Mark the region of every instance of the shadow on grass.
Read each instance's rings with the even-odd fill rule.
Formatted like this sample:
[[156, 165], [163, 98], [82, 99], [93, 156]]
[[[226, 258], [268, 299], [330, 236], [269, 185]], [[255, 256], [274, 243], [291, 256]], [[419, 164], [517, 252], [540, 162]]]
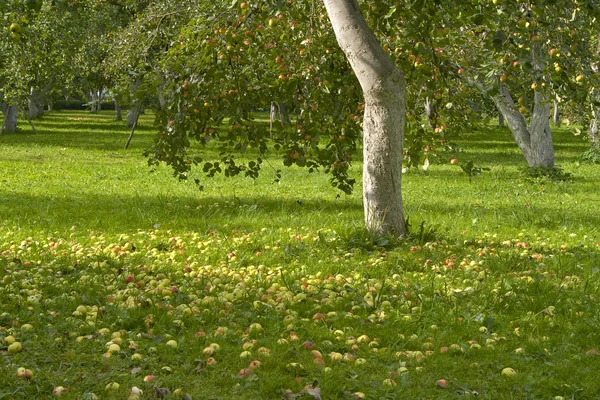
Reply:
[[[323, 227], [352, 226], [361, 229], [363, 211], [361, 202], [352, 199], [308, 200], [304, 197], [279, 199], [257, 195], [240, 197], [198, 196], [118, 196], [75, 194], [68, 197], [58, 197], [0, 193], [0, 224], [9, 229], [35, 226], [46, 232], [67, 232], [73, 226], [79, 226], [91, 231], [121, 233], [158, 228], [204, 233], [211, 230], [228, 231], [235, 229], [246, 231], [257, 231], [264, 227], [273, 228], [283, 228], [303, 226], [316, 230]], [[560, 208], [525, 203], [473, 207], [441, 201], [431, 200], [421, 204], [412, 213], [410, 203], [407, 211], [414, 217], [413, 234], [419, 231], [420, 216], [427, 216], [425, 223], [429, 220], [438, 220], [437, 215], [456, 221], [475, 218], [499, 226], [507, 225], [516, 228], [557, 230], [578, 226], [588, 226], [592, 228], [600, 226], [600, 215], [593, 215], [581, 209], [571, 209], [566, 205]], [[445, 226], [438, 226], [443, 232]]]
[[[427, 216], [433, 220], [445, 219], [449, 221], [461, 221], [457, 224], [463, 225], [465, 220], [477, 220], [491, 228], [503, 226], [509, 226], [517, 231], [524, 229], [529, 230], [533, 228], [537, 230], [558, 231], [565, 229], [575, 229], [582, 226], [595, 230], [600, 224], [600, 215], [593, 215], [581, 208], [572, 208], [565, 204], [560, 207], [530, 204], [525, 198], [518, 202], [513, 201], [509, 204], [504, 204], [476, 205], [478, 206], [460, 204], [452, 205], [442, 201], [431, 201], [418, 205], [418, 214]], [[411, 214], [411, 204], [407, 208], [407, 213]]]
[[9, 194], [0, 192], [0, 225], [4, 224], [7, 228], [34, 226], [49, 232], [55, 231], [66, 232], [73, 226], [83, 226], [90, 231], [98, 230], [117, 233], [157, 228], [164, 229], [182, 229], [186, 231], [205, 232], [210, 230], [239, 229], [247, 231], [259, 230], [263, 227], [284, 227], [303, 225], [319, 228], [354, 218], [362, 218], [362, 206], [355, 201], [335, 200], [308, 200], [304, 197], [279, 199], [258, 196], [230, 197], [204, 196], [193, 197], [189, 196], [116, 196], [80, 194], [73, 194], [68, 197], [34, 196], [26, 194]]

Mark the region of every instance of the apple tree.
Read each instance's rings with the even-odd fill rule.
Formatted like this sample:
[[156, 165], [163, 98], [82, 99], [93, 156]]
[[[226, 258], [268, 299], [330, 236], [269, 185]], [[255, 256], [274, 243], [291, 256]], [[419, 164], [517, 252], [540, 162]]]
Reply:
[[554, 152], [551, 129], [549, 121], [551, 103], [557, 99], [568, 99], [576, 103], [585, 103], [591, 86], [599, 77], [591, 68], [590, 58], [593, 53], [593, 36], [586, 34], [596, 27], [600, 9], [597, 2], [589, 0], [560, 2], [554, 1], [527, 1], [515, 2], [499, 0], [481, 5], [479, 15], [470, 21], [461, 21], [456, 27], [462, 34], [454, 36], [453, 54], [458, 65], [466, 71], [465, 80], [491, 98], [506, 121], [517, 144], [530, 167], [554, 167]]
[[[401, 179], [407, 104], [417, 147], [423, 152], [422, 139], [425, 129], [418, 111], [427, 95], [443, 110], [426, 125], [437, 135], [442, 135], [452, 121], [458, 126], [471, 116], [471, 107], [461, 108], [461, 102], [452, 103], [453, 96], [464, 97], [469, 88], [461, 84], [455, 92], [444, 81], [451, 63], [440, 48], [431, 45], [449, 32], [431, 23], [414, 22], [420, 14], [436, 11], [439, 19], [448, 10], [421, 2], [417, 8], [404, 3], [376, 1], [367, 2], [301, 1], [292, 3], [254, 2], [234, 2], [230, 8], [208, 9], [194, 18], [162, 59], [160, 69], [165, 72], [167, 105], [158, 115], [161, 129], [149, 154], [151, 164], [164, 162], [173, 167], [175, 176], [185, 180], [198, 164], [209, 177], [219, 172], [229, 176], [240, 174], [255, 177], [263, 167], [264, 153], [270, 149], [283, 152], [283, 163], [331, 173], [331, 184], [349, 194], [355, 182], [348, 174], [354, 152], [363, 145], [363, 194], [367, 229], [377, 232], [406, 233], [401, 194]], [[289, 102], [293, 123], [266, 126], [255, 120], [255, 109], [266, 109], [272, 100]], [[221, 156], [218, 162], [203, 160], [194, 142], [205, 144], [217, 141]], [[411, 93], [407, 94], [405, 75], [397, 65], [411, 75]], [[376, 26], [375, 32], [384, 38], [384, 46], [380, 45], [369, 24]], [[449, 116], [448, 123], [442, 119], [442, 113]], [[275, 169], [276, 178], [280, 178], [280, 171]]]
[[187, 23], [193, 15], [203, 8], [205, 3], [198, 1], [170, 1], [164, 0], [152, 2], [128, 0], [114, 3], [125, 15], [119, 29], [114, 30], [111, 35], [109, 56], [105, 60], [105, 75], [114, 84], [112, 89], [114, 93], [129, 99], [131, 107], [127, 115], [127, 124], [130, 128], [135, 125], [146, 101], [154, 101], [156, 108], [164, 107], [164, 73], [159, 68], [159, 61], [173, 43], [181, 30], [181, 26]]
[[14, 0], [3, 3], [4, 10], [3, 17], [5, 22], [9, 24], [7, 40], [2, 42], [3, 60], [3, 67], [0, 71], [0, 79], [5, 100], [9, 104], [21, 110], [27, 110], [23, 115], [29, 119], [37, 118], [43, 113], [45, 104], [49, 102], [50, 91], [59, 90], [73, 80], [75, 68], [74, 57], [75, 51], [87, 37], [80, 21], [86, 21], [86, 10], [84, 4], [57, 0], [53, 2]]
[[[305, 167], [312, 171], [322, 169], [332, 173], [332, 184], [346, 192], [351, 192], [353, 181], [347, 174], [360, 130], [359, 111], [361, 103], [355, 82], [341, 54], [334, 50], [336, 45], [333, 35], [324, 28], [328, 22], [325, 10], [308, 2], [296, 2], [293, 7], [276, 8], [263, 4], [240, 2], [229, 8], [224, 7], [217, 11], [210, 8], [198, 13], [169, 49], [160, 66], [165, 75], [166, 106], [158, 114], [160, 131], [149, 154], [151, 163], [165, 162], [173, 167], [176, 177], [186, 180], [194, 165], [201, 164], [204, 174], [211, 176], [219, 172], [229, 176], [241, 174], [255, 178], [261, 169], [269, 146], [284, 154], [283, 164]], [[255, 120], [256, 109], [268, 109], [272, 101], [288, 103], [292, 124], [276, 123], [270, 127]], [[205, 145], [211, 142], [217, 143], [221, 156], [217, 162], [202, 160], [198, 149], [191, 146], [194, 142]], [[280, 177], [280, 171], [273, 167], [276, 178]]]

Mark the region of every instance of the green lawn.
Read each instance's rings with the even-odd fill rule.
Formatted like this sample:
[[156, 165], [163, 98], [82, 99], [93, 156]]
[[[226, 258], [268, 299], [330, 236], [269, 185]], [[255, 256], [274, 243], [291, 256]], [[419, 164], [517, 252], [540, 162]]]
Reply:
[[[600, 229], [600, 167], [578, 161], [587, 146], [585, 139], [565, 129], [554, 130], [557, 164], [573, 177], [565, 181], [526, 177], [521, 170], [525, 163], [507, 129], [490, 128], [484, 132], [466, 132], [449, 140], [458, 144], [458, 153], [441, 152], [427, 172], [412, 170], [404, 175], [403, 188], [406, 211], [411, 223], [411, 238], [405, 241], [371, 236], [363, 231], [361, 193], [339, 197], [324, 174], [308, 174], [300, 168], [284, 169], [281, 183], [274, 183], [274, 171], [267, 166], [258, 180], [219, 177], [205, 180], [202, 193], [191, 183], [175, 181], [165, 166], [151, 173], [141, 153], [152, 141], [152, 116], [144, 116], [128, 151], [123, 148], [129, 132], [108, 113], [61, 112], [49, 114], [35, 124], [40, 134], [34, 135], [25, 122], [18, 134], [0, 135], [0, 323], [0, 399], [48, 398], [59, 386], [69, 390], [63, 398], [116, 399], [152, 398], [167, 387], [175, 399], [185, 393], [196, 399], [289, 399], [316, 380], [323, 399], [431, 399], [480, 397], [490, 399], [597, 399], [600, 383], [595, 375], [600, 367]], [[489, 168], [470, 182], [459, 166], [448, 163], [451, 158]], [[33, 378], [18, 378], [18, 368], [30, 369]], [[282, 164], [275, 154], [270, 161], [276, 169]], [[355, 175], [360, 183], [360, 165], [354, 164]]]

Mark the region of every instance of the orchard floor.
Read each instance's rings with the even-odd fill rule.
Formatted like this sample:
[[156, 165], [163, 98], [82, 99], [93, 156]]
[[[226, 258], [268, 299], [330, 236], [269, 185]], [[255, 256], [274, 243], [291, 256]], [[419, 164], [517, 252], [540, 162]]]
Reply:
[[[584, 137], [574, 135], [569, 127], [554, 130], [557, 164], [572, 177], [566, 181], [527, 177], [521, 170], [525, 163], [507, 129], [492, 128], [455, 138], [458, 151], [440, 152], [426, 172], [413, 170], [404, 175], [403, 188], [406, 211], [411, 223], [411, 237], [406, 240], [371, 236], [362, 230], [362, 204], [359, 186], [355, 195], [338, 197], [325, 175], [308, 173], [298, 168], [284, 169], [281, 182], [273, 183], [274, 171], [265, 168], [258, 180], [216, 177], [205, 181], [202, 193], [191, 183], [175, 181], [164, 166], [151, 174], [141, 152], [152, 144], [152, 117], [145, 115], [128, 151], [123, 148], [129, 132], [108, 113], [57, 112], [37, 121], [38, 136], [22, 124], [23, 130], [0, 138], [0, 399], [48, 399], [56, 390], [68, 399], [125, 399], [163, 397], [203, 399], [293, 399], [295, 394], [324, 399], [447, 399], [477, 397], [491, 399], [594, 399], [600, 392], [600, 281], [600, 166], [582, 162], [579, 157], [588, 148]], [[470, 160], [488, 170], [470, 180], [460, 167]], [[360, 186], [360, 161], [352, 167]], [[270, 164], [280, 169], [281, 160], [274, 154]]]

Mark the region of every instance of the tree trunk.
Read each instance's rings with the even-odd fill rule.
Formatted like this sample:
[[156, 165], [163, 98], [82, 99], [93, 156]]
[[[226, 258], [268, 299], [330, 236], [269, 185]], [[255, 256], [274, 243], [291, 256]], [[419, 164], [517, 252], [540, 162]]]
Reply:
[[122, 121], [122, 111], [121, 106], [119, 101], [120, 97], [117, 93], [115, 96], [114, 94], [115, 113], [115, 120], [118, 121]]
[[[600, 125], [600, 107], [594, 104], [594, 100], [596, 101], [600, 101], [600, 89], [594, 89], [591, 94], [592, 101], [592, 118], [590, 122], [589, 133], [590, 140], [590, 144], [592, 148], [600, 148], [600, 139], [599, 135]], [[595, 57], [596, 62], [592, 64], [591, 68], [597, 75], [600, 71], [600, 66], [598, 62], [600, 59], [600, 31], [597, 37], [597, 47]]]
[[550, 107], [542, 92], [536, 91], [534, 97], [534, 106], [531, 121], [531, 125], [527, 126], [525, 118], [519, 111], [515, 109], [515, 105], [509, 92], [505, 85], [500, 84], [499, 93], [492, 98], [500, 112], [504, 117], [510, 129], [515, 140], [523, 154], [529, 166], [534, 167], [554, 167], [554, 151], [551, 131], [549, 121]]
[[30, 93], [28, 97], [28, 115], [29, 119], [36, 119], [42, 116], [44, 112], [44, 110], [42, 98], [42, 94], [33, 88], [31, 88]]
[[280, 118], [283, 124], [283, 125], [287, 126], [291, 125], [291, 123], [287, 102], [280, 102], [279, 105], [279, 110]]
[[97, 113], [97, 100], [95, 91], [91, 90], [90, 89], [89, 96], [90, 112], [93, 114]]
[[2, 111], [4, 115], [4, 120], [0, 129], [0, 133], [15, 133], [17, 129], [17, 105], [8, 105], [8, 104], [2, 107]]
[[504, 117], [502, 113], [499, 113], [498, 120], [499, 127], [505, 127], [505, 121]]
[[553, 102], [553, 122], [555, 126], [560, 126], [561, 122], [560, 121], [560, 115], [559, 104], [558, 100], [555, 99]]
[[98, 89], [100, 90], [94, 90], [90, 91], [90, 103], [91, 107], [90, 110], [92, 114], [95, 114], [101, 111], [101, 102], [103, 89]]
[[404, 75], [397, 68], [383, 50], [361, 13], [357, 0], [325, 0], [324, 2], [338, 42], [357, 77], [363, 91], [365, 101], [364, 130], [364, 144], [363, 197], [366, 228], [372, 232], [406, 235], [406, 229], [401, 196], [402, 154], [406, 115], [405, 111], [406, 103], [405, 82]]
[[597, 106], [592, 105], [592, 109], [593, 117], [590, 122], [589, 133], [591, 146], [596, 148], [600, 147], [600, 139], [599, 135], [600, 125], [600, 107], [595, 107]]
[[433, 122], [434, 120], [437, 116], [437, 109], [436, 105], [430, 102], [428, 96], [425, 100], [424, 107], [427, 119], [428, 119], [430, 128], [434, 128], [435, 127]]
[[137, 123], [140, 113], [141, 115], [142, 109], [142, 103], [141, 101], [137, 99], [133, 101], [131, 109], [128, 112], [126, 118], [126, 122], [128, 127], [131, 128]]

